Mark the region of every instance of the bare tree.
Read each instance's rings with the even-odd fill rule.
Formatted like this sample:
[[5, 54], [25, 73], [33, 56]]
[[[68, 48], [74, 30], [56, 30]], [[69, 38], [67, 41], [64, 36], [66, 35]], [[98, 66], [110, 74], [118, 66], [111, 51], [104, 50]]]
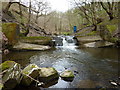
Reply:
[[34, 6], [37, 12], [36, 11], [36, 16], [35, 23], [39, 24], [38, 23], [38, 18], [44, 14], [46, 14], [46, 10], [50, 7], [48, 7], [48, 3], [47, 2], [39, 1], [35, 0], [35, 6]]
[[21, 4], [21, 0], [19, 0], [19, 8], [20, 12], [19, 10], [21, 20], [20, 23], [22, 23], [22, 11]]
[[79, 13], [82, 17], [86, 19], [86, 20], [96, 28], [94, 28], [95, 32], [97, 28], [97, 24], [101, 22], [98, 21], [97, 15], [96, 17], [96, 12], [98, 11], [96, 11], [98, 3], [96, 2], [83, 2], [79, 3], [81, 2], [76, 2], [76, 0], [74, 0], [74, 1], [78, 8], [80, 12]]
[[26, 29], [26, 33], [24, 33], [26, 37], [29, 32], [31, 20], [31, 0], [29, 0], [29, 10], [28, 21]]
[[108, 15], [110, 20], [112, 20], [114, 17], [114, 7], [115, 9], [114, 5], [115, 7], [115, 2], [105, 2], [107, 3], [103, 2], [100, 2], [101, 5]]
[[3, 10], [5, 14], [6, 13], [10, 10], [9, 9], [14, 2], [13, 1], [15, 0], [10, 0], [7, 5], [5, 9]]

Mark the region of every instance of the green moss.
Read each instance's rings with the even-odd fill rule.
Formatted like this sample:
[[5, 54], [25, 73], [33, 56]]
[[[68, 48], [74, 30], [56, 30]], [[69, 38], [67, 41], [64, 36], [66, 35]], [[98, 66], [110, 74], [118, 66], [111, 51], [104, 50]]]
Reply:
[[60, 34], [65, 35], [70, 35], [72, 33], [70, 32], [63, 32]]
[[0, 90], [2, 90], [3, 86], [2, 82], [1, 84], [0, 82]]
[[37, 37], [33, 36], [35, 37], [21, 37], [21, 39], [34, 40], [38, 39], [41, 40], [51, 40], [51, 38], [49, 37], [41, 36]]
[[39, 67], [38, 66], [34, 64], [31, 64], [29, 65], [25, 68], [22, 70], [22, 73], [26, 74], [30, 74], [33, 69], [39, 69]]
[[72, 71], [66, 70], [68, 71], [63, 72], [60, 76], [64, 78], [74, 78], [74, 75]]
[[99, 25], [117, 25], [118, 23], [118, 19], [114, 19], [110, 21], [111, 20], [107, 20], [105, 19], [104, 21], [98, 24]]
[[113, 33], [117, 28], [117, 25], [106, 25], [108, 30], [111, 32], [109, 33]]
[[5, 61], [4, 63], [0, 64], [0, 69], [1, 67], [2, 71], [7, 69], [13, 66], [16, 62], [12, 61]]
[[21, 37], [20, 39], [22, 42], [35, 44], [44, 45], [51, 45], [52, 38], [50, 37], [40, 36], [38, 37]]
[[40, 75], [40, 81], [43, 82], [48, 82], [55, 79], [59, 77], [58, 72], [54, 69], [56, 68], [50, 67], [46, 68], [41, 68], [40, 73], [39, 71]]
[[17, 42], [18, 38], [19, 30], [17, 30], [18, 25], [15, 23], [2, 23], [2, 31], [6, 36], [8, 38], [10, 46], [11, 45], [13, 45]]
[[97, 31], [92, 31], [92, 32], [85, 34], [91, 36], [93, 35], [96, 35]]
[[115, 43], [120, 40], [117, 38], [111, 38], [111, 42]]
[[32, 82], [33, 80], [32, 79], [27, 76], [29, 76], [35, 79], [35, 78], [39, 76], [39, 72], [40, 70], [38, 66], [34, 64], [31, 64], [29, 65], [22, 70], [23, 77], [21, 83], [22, 85], [29, 86]]
[[50, 67], [46, 68], [41, 68], [40, 77], [48, 77], [55, 74], [58, 74], [56, 70], [54, 69], [56, 68]]

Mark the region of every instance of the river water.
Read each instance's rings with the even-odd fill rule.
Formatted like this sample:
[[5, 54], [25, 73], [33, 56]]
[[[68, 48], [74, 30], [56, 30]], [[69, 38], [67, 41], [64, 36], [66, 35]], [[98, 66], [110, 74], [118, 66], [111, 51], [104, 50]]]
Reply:
[[[14, 52], [9, 53], [6, 57], [3, 57], [3, 61], [6, 60], [13, 60], [21, 64], [23, 68], [29, 64], [32, 63], [34, 63], [40, 67], [53, 67], [60, 73], [65, 70], [72, 70], [74, 73], [75, 77], [73, 81], [72, 82], [68, 82], [63, 80], [60, 78], [59, 79], [55, 85], [52, 85], [48, 87], [50, 88], [90, 88], [101, 87], [105, 87], [109, 88], [112, 87], [112, 86], [109, 81], [110, 80], [117, 80], [118, 78], [118, 65], [119, 67], [118, 57], [120, 49], [116, 48], [81, 48], [74, 45], [73, 44], [65, 45], [64, 46], [65, 42], [63, 42], [63, 46], [57, 46], [56, 49], [53, 49], [45, 51], [40, 51]], [[49, 86], [45, 86], [47, 87]]]

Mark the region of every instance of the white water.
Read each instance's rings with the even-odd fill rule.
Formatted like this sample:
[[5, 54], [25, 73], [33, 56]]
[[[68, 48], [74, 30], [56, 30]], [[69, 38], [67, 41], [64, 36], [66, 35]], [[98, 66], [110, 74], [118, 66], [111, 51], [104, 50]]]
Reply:
[[72, 39], [74, 41], [74, 39], [72, 38], [66, 37], [62, 37], [63, 39], [62, 44], [63, 42], [63, 46], [58, 46], [56, 47], [67, 49], [73, 50], [77, 47], [73, 41], [73, 43], [68, 43], [66, 39], [64, 38]]
[[65, 40], [65, 36], [63, 39], [63, 47], [69, 46], [69, 43]]

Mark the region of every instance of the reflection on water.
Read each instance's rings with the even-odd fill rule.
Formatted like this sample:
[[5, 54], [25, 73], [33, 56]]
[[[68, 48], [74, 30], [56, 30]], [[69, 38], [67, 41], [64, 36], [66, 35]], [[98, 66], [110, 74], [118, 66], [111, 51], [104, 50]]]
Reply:
[[59, 47], [55, 50], [48, 51], [34, 52], [13, 52], [9, 54], [8, 54], [6, 58], [3, 57], [4, 60], [11, 59], [9, 60], [14, 60], [19, 63], [24, 67], [30, 63], [34, 63], [38, 65], [40, 67], [54, 67], [60, 73], [66, 69], [71, 70], [74, 72], [75, 76], [74, 80], [71, 82], [67, 82], [59, 78], [58, 83], [49, 87], [50, 88], [75, 88], [80, 87], [84, 88], [86, 87], [93, 88], [97, 86], [110, 87], [109, 80], [118, 78], [118, 52], [120, 49], [114, 48], [83, 48], [79, 49], [61, 48]]

